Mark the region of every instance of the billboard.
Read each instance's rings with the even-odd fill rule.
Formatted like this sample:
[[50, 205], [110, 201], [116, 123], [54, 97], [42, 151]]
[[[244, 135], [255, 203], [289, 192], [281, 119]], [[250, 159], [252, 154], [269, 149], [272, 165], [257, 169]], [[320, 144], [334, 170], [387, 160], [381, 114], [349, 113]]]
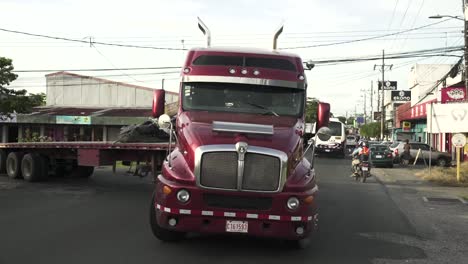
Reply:
[[[427, 121], [427, 131], [430, 133], [448, 133], [461, 133], [468, 132], [468, 103], [455, 103], [453, 104], [433, 104], [432, 118], [429, 114]], [[428, 114], [430, 111], [430, 104], [428, 107]]]
[[411, 101], [411, 91], [409, 90], [400, 90], [398, 91], [394, 90], [396, 91], [391, 91], [391, 100], [394, 102], [407, 102]]
[[373, 115], [373, 119], [376, 120], [380, 120], [381, 116], [381, 112], [374, 112]]
[[89, 116], [56, 116], [56, 124], [75, 124], [90, 125], [91, 123], [91, 117]]
[[358, 118], [357, 116], [357, 120], [356, 118], [358, 124], [363, 124], [364, 122], [364, 117], [360, 116]]
[[[383, 90], [397, 90], [397, 81], [385, 81], [383, 84]], [[382, 90], [382, 81], [379, 81], [378, 84], [378, 89], [381, 90]]]
[[455, 102], [463, 101], [467, 98], [466, 91], [464, 87], [447, 87], [441, 89], [441, 101], [442, 103]]

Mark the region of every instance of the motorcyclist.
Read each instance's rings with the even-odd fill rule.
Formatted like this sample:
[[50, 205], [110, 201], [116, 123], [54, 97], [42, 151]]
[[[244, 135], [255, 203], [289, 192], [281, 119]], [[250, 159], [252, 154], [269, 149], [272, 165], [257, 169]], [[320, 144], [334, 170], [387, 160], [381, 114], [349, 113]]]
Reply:
[[355, 175], [359, 173], [359, 166], [362, 160], [363, 161], [367, 161], [369, 157], [369, 149], [368, 144], [366, 141], [362, 141], [359, 146], [359, 147], [354, 150], [351, 155], [353, 158], [352, 165], [353, 171], [354, 173], [350, 176], [352, 177], [357, 176]]

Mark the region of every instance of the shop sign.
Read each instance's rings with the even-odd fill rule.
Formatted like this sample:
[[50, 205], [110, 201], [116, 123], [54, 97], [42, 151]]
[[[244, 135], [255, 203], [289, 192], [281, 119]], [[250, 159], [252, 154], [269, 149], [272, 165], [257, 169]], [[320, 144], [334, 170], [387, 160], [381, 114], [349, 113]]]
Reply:
[[89, 116], [56, 116], [56, 123], [59, 124], [71, 124], [80, 125], [78, 124], [85, 125], [90, 125], [91, 123], [91, 117]]

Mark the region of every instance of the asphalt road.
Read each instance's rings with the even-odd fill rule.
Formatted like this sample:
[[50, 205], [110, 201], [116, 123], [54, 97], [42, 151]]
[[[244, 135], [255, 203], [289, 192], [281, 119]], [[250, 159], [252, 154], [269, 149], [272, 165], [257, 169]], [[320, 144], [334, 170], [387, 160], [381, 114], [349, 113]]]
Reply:
[[54, 179], [48, 182], [31, 184], [22, 181], [12, 182], [0, 175], [0, 264], [23, 263], [71, 264], [76, 263], [235, 263], [365, 263], [382, 262], [400, 263], [407, 259], [424, 259], [426, 255], [422, 249], [405, 243], [408, 237], [418, 237], [416, 230], [389, 196], [384, 186], [371, 177], [366, 184], [354, 182], [349, 177], [349, 160], [326, 158], [319, 158], [316, 164], [320, 186], [320, 230], [312, 245], [302, 250], [287, 249], [280, 241], [227, 236], [192, 236], [178, 244], [161, 243], [153, 237], [148, 222], [148, 213], [151, 190], [150, 180], [124, 175], [114, 175], [108, 170], [99, 170], [90, 180]]

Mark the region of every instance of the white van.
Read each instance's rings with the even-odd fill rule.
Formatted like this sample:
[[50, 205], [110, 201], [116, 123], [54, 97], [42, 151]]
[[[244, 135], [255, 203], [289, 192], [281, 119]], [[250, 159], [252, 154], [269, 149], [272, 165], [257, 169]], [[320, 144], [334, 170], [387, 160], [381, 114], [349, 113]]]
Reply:
[[[345, 125], [336, 118], [330, 118], [329, 127], [331, 131], [331, 135], [330, 139], [326, 141], [322, 141], [316, 136], [316, 153], [328, 153], [337, 155], [344, 158], [345, 157], [346, 141], [346, 134]], [[315, 133], [315, 122], [314, 124], [313, 130]]]

